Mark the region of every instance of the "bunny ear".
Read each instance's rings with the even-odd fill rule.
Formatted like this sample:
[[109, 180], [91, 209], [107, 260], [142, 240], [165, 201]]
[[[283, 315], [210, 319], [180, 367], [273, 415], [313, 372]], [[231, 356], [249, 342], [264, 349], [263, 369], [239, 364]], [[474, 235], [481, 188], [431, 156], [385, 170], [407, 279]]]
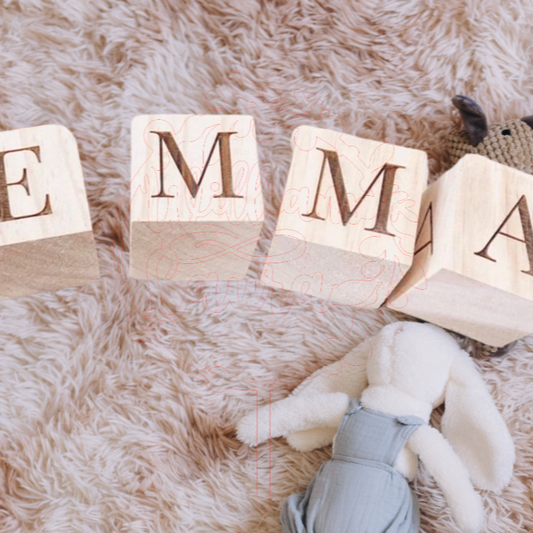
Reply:
[[456, 356], [451, 367], [450, 378], [446, 387], [445, 412], [442, 421], [442, 433], [462, 460], [468, 470], [473, 484], [480, 489], [499, 491], [507, 485], [511, 476], [515, 458], [514, 445], [505, 422], [498, 411], [490, 394], [474, 363], [465, 351], [461, 351]]
[[344, 392], [350, 396], [359, 398], [362, 392], [367, 386], [366, 364], [373, 354], [375, 341], [376, 336], [364, 340], [347, 354], [340, 360], [320, 368], [307, 378], [293, 391], [291, 395], [296, 395], [323, 392]]
[[[363, 341], [353, 349], [341, 360], [319, 369], [303, 382], [292, 392], [291, 396], [306, 395], [327, 392], [344, 392], [350, 397], [359, 398], [368, 384], [366, 368], [366, 363], [372, 356], [374, 348], [373, 344], [374, 336]], [[326, 428], [316, 428], [292, 433], [286, 436], [288, 443], [295, 449], [299, 451], [308, 451], [331, 444], [336, 433], [336, 429]]]

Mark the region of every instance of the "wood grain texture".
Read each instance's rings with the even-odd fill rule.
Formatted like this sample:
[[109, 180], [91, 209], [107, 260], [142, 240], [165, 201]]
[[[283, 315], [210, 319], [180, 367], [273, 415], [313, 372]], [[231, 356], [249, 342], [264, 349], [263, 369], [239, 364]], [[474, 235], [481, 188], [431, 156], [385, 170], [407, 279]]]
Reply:
[[263, 201], [254, 122], [251, 116], [231, 115], [144, 115], [133, 118], [132, 127], [132, 154], [130, 276], [139, 279], [188, 280], [194, 277], [214, 276], [218, 279], [242, 279], [246, 275], [263, 222]]
[[50, 291], [73, 286], [82, 286], [99, 280], [98, 260], [95, 251], [94, 235], [91, 231], [32, 241], [7, 246], [0, 248], [0, 262], [2, 266], [0, 273], [0, 300], [10, 299], [46, 291]]
[[99, 270], [88, 205], [76, 142], [71, 132], [62, 126], [46, 125], [37, 127], [4, 132], [0, 133], [0, 299], [14, 298], [38, 292], [91, 283], [99, 278]]
[[359, 138], [334, 131], [302, 126], [295, 131], [292, 138], [293, 156], [276, 231], [262, 279], [267, 285], [301, 292], [339, 303], [374, 308], [379, 307], [410, 266], [414, 249], [418, 210], [422, 193], [427, 181], [427, 158], [425, 152]]
[[429, 321], [493, 346], [502, 346], [533, 331], [533, 280], [531, 258], [533, 243], [531, 232], [531, 209], [533, 205], [533, 177], [529, 175], [478, 155], [467, 155], [424, 192], [420, 216], [421, 224], [413, 266], [392, 295], [387, 306]]

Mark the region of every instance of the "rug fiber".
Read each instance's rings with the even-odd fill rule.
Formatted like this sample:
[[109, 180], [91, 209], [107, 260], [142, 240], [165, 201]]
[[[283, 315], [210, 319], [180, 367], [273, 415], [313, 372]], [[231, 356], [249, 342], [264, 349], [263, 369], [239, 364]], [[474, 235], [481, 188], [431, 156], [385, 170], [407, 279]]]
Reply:
[[[281, 201], [291, 156], [290, 139], [292, 129], [304, 123], [427, 151], [432, 181], [448, 166], [442, 143], [447, 131], [459, 122], [450, 100], [455, 93], [475, 97], [492, 121], [533, 114], [532, 5], [529, 1], [337, 0], [129, 0], [3, 0], [0, 9], [0, 129], [8, 130], [50, 123], [66, 125], [74, 134], [79, 145], [102, 277], [96, 284], [0, 302], [0, 531], [5, 532], [110, 532], [280, 533], [279, 507], [286, 496], [304, 488], [331, 452], [329, 448], [298, 454], [282, 438], [252, 449], [235, 439], [235, 423], [256, 404], [282, 398], [317, 366], [339, 358], [360, 341], [400, 315], [331, 305], [300, 295], [267, 289], [257, 282]], [[128, 191], [130, 175], [130, 122], [135, 115], [152, 113], [246, 113], [255, 117], [267, 210], [263, 236], [246, 280], [217, 283], [158, 283], [128, 279]], [[505, 359], [477, 361], [515, 440], [518, 455], [512, 484], [500, 494], [483, 493], [487, 533], [533, 531], [533, 336], [521, 340]], [[422, 466], [415, 484], [425, 533], [457, 533], [440, 489]]]

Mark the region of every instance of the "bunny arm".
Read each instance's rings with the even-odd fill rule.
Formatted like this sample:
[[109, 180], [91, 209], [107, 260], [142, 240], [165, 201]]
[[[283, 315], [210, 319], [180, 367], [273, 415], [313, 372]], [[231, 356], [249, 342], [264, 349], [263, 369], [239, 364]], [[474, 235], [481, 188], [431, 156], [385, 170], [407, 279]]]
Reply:
[[408, 447], [419, 456], [440, 487], [450, 508], [453, 517], [463, 533], [477, 533], [481, 530], [484, 520], [484, 511], [481, 497], [475, 490], [469, 478], [467, 470], [447, 440], [442, 436], [438, 430], [428, 425], [423, 425], [413, 432], [408, 441]]
[[301, 431], [316, 428], [336, 428], [348, 408], [349, 402], [348, 394], [340, 393], [320, 393], [297, 396], [290, 396], [284, 399], [262, 407], [245, 415], [237, 425], [237, 436], [241, 441], [253, 446], [257, 445], [268, 439], [286, 435], [295, 431]]
[[289, 445], [296, 450], [302, 452], [312, 451], [312, 450], [326, 446], [332, 443], [337, 432], [337, 428], [328, 428], [320, 427], [307, 430], [290, 433], [285, 436]]

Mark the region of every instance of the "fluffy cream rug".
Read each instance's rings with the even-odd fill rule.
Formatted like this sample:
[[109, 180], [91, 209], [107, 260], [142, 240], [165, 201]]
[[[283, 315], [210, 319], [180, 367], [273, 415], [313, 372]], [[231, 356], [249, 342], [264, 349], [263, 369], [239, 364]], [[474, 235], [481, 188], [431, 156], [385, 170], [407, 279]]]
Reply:
[[[264, 234], [274, 229], [290, 160], [290, 131], [307, 123], [428, 151], [433, 179], [447, 164], [441, 141], [457, 119], [449, 98], [458, 93], [475, 97], [493, 121], [533, 114], [532, 5], [528, 0], [411, 1], [213, 0], [91, 0], [4, 0], [0, 9], [0, 127], [4, 130], [53, 123], [71, 128], [79, 143], [103, 279], [94, 285], [0, 303], [0, 530], [4, 532], [280, 532], [279, 510], [283, 497], [306, 486], [331, 449], [298, 454], [280, 438], [253, 450], [235, 440], [234, 424], [258, 402], [282, 398], [326, 356], [336, 360], [364, 337], [400, 315], [322, 305], [320, 301], [265, 289], [257, 282], [261, 259], [269, 249], [268, 237], [262, 240], [246, 281], [214, 284], [150, 283], [127, 279], [130, 121], [138, 113], [249, 113], [256, 117], [268, 211]], [[518, 447], [513, 484], [499, 495], [484, 493], [488, 533], [533, 531], [533, 336], [523, 340], [505, 359], [478, 361]], [[439, 489], [422, 466], [415, 487], [420, 498], [423, 532], [457, 532]]]

